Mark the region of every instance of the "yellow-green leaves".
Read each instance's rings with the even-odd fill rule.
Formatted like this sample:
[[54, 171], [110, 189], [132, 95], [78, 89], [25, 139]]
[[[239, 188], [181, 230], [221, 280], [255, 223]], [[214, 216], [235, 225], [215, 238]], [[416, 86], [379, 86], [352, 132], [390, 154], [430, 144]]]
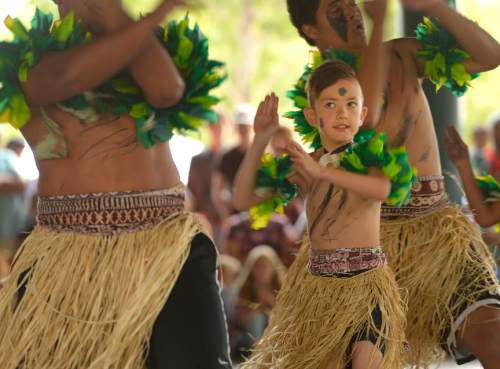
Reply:
[[202, 127], [205, 123], [205, 120], [185, 113], [183, 112], [179, 112], [179, 117], [191, 127], [194, 128], [198, 128]]
[[149, 113], [149, 109], [147, 104], [145, 103], [138, 103], [133, 105], [129, 113], [131, 117], [136, 119], [138, 118], [142, 118], [148, 115]]
[[31, 117], [31, 112], [22, 93], [18, 92], [20, 93], [12, 94], [8, 99], [8, 103], [4, 105], [3, 111], [0, 111], [0, 122], [5, 123], [3, 122], [10, 123], [14, 128], [19, 129], [23, 127], [27, 123]]
[[255, 230], [261, 229], [266, 227], [272, 217], [274, 212], [281, 214], [284, 214], [284, 207], [281, 198], [275, 194], [271, 198], [249, 209], [249, 213], [251, 221], [251, 228]]
[[115, 90], [121, 93], [135, 95], [137, 95], [141, 93], [140, 89], [132, 78], [126, 77], [119, 77], [121, 78], [116, 78], [112, 80], [112, 85]]
[[57, 41], [61, 43], [65, 43], [70, 37], [74, 30], [75, 19], [74, 18], [74, 13], [75, 12], [71, 11], [64, 17], [62, 21], [55, 22], [53, 28], [51, 32]]
[[467, 84], [468, 82], [472, 80], [472, 76], [466, 71], [465, 66], [461, 63], [455, 63], [451, 68], [451, 74], [452, 78], [456, 81], [458, 85], [463, 86]]
[[177, 66], [181, 69], [186, 69], [189, 65], [189, 60], [192, 54], [194, 46], [191, 40], [186, 36], [186, 32], [189, 24], [189, 20], [187, 16], [177, 24], [177, 31], [179, 39], [179, 43], [178, 47], [177, 54], [174, 61]]
[[18, 18], [14, 19], [9, 16], [8, 15], [4, 21], [5, 26], [18, 38], [23, 41], [28, 41], [30, 38], [28, 31], [20, 21]]

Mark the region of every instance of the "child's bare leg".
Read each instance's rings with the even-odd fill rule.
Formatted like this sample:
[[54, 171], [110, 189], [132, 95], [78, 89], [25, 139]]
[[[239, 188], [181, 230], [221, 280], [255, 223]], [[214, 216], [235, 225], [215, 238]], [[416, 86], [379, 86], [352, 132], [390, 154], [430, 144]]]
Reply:
[[498, 369], [500, 361], [500, 311], [498, 306], [484, 306], [479, 308], [469, 315], [467, 324], [464, 331], [458, 330], [464, 334], [457, 333], [457, 339], [465, 345], [478, 359], [485, 369]]
[[382, 352], [370, 341], [361, 341], [353, 344], [352, 359], [352, 369], [377, 369], [381, 367], [383, 356]]

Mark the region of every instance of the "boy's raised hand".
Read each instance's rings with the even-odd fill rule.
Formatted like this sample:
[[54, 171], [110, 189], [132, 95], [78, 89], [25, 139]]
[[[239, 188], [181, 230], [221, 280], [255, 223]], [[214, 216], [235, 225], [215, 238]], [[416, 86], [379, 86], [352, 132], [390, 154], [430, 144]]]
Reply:
[[254, 128], [256, 137], [261, 137], [266, 139], [270, 139], [277, 131], [279, 128], [279, 122], [278, 109], [279, 99], [274, 93], [270, 93], [272, 94], [266, 96], [264, 100], [259, 104], [255, 117], [254, 122]]
[[287, 151], [291, 158], [294, 164], [294, 169], [301, 175], [305, 178], [309, 177], [316, 178], [320, 178], [324, 168], [320, 166], [318, 162], [317, 162], [307, 153], [304, 150], [298, 143], [291, 141], [287, 147]]
[[363, 3], [363, 7], [365, 11], [370, 18], [373, 22], [382, 22], [385, 18], [386, 13], [387, 9], [387, 0], [369, 0], [371, 1], [366, 1]]

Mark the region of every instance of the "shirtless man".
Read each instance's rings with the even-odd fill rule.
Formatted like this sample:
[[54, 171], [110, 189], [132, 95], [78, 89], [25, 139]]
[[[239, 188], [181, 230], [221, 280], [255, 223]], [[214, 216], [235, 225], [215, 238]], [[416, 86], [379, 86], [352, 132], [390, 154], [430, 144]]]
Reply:
[[[424, 69], [424, 61], [418, 59], [416, 54], [421, 45], [415, 38], [400, 38], [386, 43], [390, 59], [385, 101], [377, 129], [387, 133], [391, 146], [406, 146], [411, 163], [417, 168], [420, 177], [414, 188], [409, 205], [399, 208], [384, 206], [382, 210], [381, 241], [400, 286], [409, 291], [409, 303], [407, 337], [411, 346], [407, 362], [417, 367], [428, 367], [433, 360], [443, 356], [442, 346], [460, 362], [465, 362], [477, 357], [486, 369], [498, 368], [500, 360], [500, 309], [500, 295], [498, 283], [494, 276], [494, 263], [475, 226], [457, 209], [448, 202], [444, 187], [437, 141], [430, 110], [420, 84]], [[332, 47], [360, 54], [367, 48], [361, 14], [354, 0], [287, 0], [291, 21], [308, 43], [324, 50]], [[438, 19], [451, 33], [471, 56], [465, 63], [466, 71], [473, 73], [494, 69], [500, 64], [500, 45], [477, 25], [446, 6], [443, 0], [401, 0], [409, 9], [423, 12]]]
[[[66, 369], [71, 368], [158, 369], [231, 368], [225, 323], [215, 272], [216, 253], [213, 245], [193, 215], [184, 211], [184, 192], [167, 142], [158, 143], [150, 149], [144, 148], [137, 140], [134, 120], [128, 115], [101, 114], [94, 123], [84, 122], [58, 104], [73, 96], [92, 90], [125, 68], [140, 87], [146, 100], [155, 108], [171, 107], [181, 99], [185, 90], [184, 82], [168, 53], [155, 37], [153, 31], [182, 0], [163, 0], [153, 12], [136, 22], [127, 17], [119, 0], [57, 0], [61, 18], [73, 10], [85, 29], [93, 33], [93, 41], [58, 52], [45, 53], [30, 71], [22, 89], [31, 109], [31, 118], [21, 131], [35, 151], [40, 175], [39, 187], [38, 224], [16, 258], [9, 282], [2, 291], [0, 306], [0, 367], [5, 369], [28, 368]], [[47, 126], [52, 128], [53, 151], [42, 144], [48, 137]]]

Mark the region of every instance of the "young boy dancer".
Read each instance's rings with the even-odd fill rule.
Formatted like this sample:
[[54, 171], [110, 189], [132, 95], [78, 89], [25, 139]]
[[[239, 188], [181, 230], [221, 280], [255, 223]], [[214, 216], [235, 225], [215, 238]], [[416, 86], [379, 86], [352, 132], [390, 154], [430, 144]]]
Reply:
[[[465, 362], [477, 357], [486, 369], [497, 369], [500, 361], [500, 308], [500, 293], [494, 270], [494, 262], [476, 227], [458, 209], [448, 202], [444, 187], [437, 142], [430, 111], [419, 81], [424, 75], [424, 61], [416, 56], [422, 46], [415, 38], [393, 39], [385, 44], [390, 51], [389, 70], [382, 113], [376, 129], [386, 132], [390, 146], [404, 145], [408, 151], [410, 161], [417, 169], [419, 176], [409, 204], [400, 208], [384, 205], [382, 209], [381, 241], [400, 286], [408, 291], [407, 339], [410, 345], [407, 362], [416, 367], [428, 367], [437, 359], [444, 357], [443, 347], [459, 362]], [[303, 38], [323, 51], [332, 47], [362, 55], [367, 48], [361, 13], [353, 0], [287, 0], [291, 20]], [[405, 6], [437, 18], [470, 56], [463, 64], [467, 72], [473, 73], [494, 69], [500, 62], [500, 45], [477, 25], [448, 7], [444, 0], [403, 0]]]
[[[379, 222], [381, 204], [389, 195], [391, 184], [378, 169], [372, 167], [366, 175], [348, 172], [338, 167], [338, 155], [350, 147], [367, 113], [360, 85], [353, 70], [343, 62], [331, 61], [323, 64], [314, 71], [309, 80], [308, 94], [311, 105], [305, 112], [308, 122], [319, 129], [323, 146], [310, 156], [296, 143], [291, 143], [287, 151], [295, 164], [290, 180], [298, 185], [301, 195], [305, 198], [308, 223], [308, 234], [296, 260], [289, 271], [272, 313], [270, 323], [249, 361], [242, 365], [244, 369], [263, 368], [311, 369], [324, 368], [401, 368], [404, 335], [404, 315], [397, 285], [379, 245]], [[254, 185], [260, 157], [278, 127], [278, 98], [272, 93], [260, 104], [255, 120], [255, 139], [242, 165], [237, 181], [234, 202], [238, 208], [244, 209], [262, 201], [262, 197], [254, 194]]]

